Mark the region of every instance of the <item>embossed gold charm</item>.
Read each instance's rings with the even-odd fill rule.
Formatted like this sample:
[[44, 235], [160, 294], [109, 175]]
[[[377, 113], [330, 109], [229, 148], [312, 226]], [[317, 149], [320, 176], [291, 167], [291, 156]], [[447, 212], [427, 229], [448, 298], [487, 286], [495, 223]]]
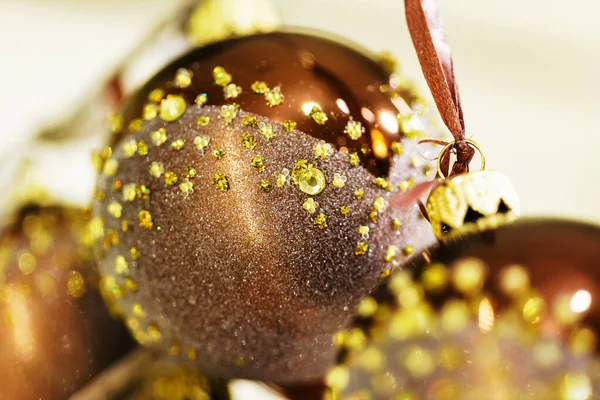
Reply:
[[516, 193], [507, 177], [501, 173], [488, 171], [479, 171], [471, 173], [459, 175], [444, 181], [432, 191], [427, 201], [426, 208], [434, 233], [438, 239], [442, 239], [450, 235], [481, 231], [495, 228], [500, 225], [513, 220], [519, 214], [519, 203]]

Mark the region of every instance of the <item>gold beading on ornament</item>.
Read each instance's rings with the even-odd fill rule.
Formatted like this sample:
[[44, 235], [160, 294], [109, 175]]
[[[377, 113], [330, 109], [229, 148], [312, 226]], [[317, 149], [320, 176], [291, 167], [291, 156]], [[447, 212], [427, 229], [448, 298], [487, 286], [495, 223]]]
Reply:
[[512, 221], [519, 214], [519, 204], [517, 196], [510, 182], [506, 176], [497, 172], [483, 171], [479, 171], [471, 173], [459, 175], [442, 181], [440, 185], [433, 190], [429, 196], [426, 206], [428, 217], [435, 235], [439, 240], [451, 236], [493, 229], [502, 224]]

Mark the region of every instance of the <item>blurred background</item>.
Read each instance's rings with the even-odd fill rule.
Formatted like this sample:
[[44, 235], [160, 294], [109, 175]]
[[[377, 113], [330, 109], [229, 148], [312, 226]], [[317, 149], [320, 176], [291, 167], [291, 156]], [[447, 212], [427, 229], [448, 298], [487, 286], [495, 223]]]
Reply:
[[[489, 168], [507, 173], [520, 193], [524, 214], [567, 216], [600, 222], [600, 191], [597, 184], [600, 167], [600, 117], [598, 113], [600, 86], [600, 3], [594, 0], [439, 0], [453, 54], [469, 136], [480, 143], [486, 154]], [[32, 151], [25, 144], [30, 136], [68, 116], [78, 102], [90, 97], [99, 79], [114, 68], [148, 33], [157, 23], [175, 10], [179, 0], [116, 0], [89, 1], [62, 0], [0, 0], [0, 48], [3, 52], [0, 67], [0, 122], [0, 178], [7, 182], [16, 175], [7, 165], [15, 153]], [[332, 31], [377, 51], [390, 50], [397, 55], [404, 73], [416, 80], [425, 94], [426, 89], [406, 27], [402, 0], [272, 0], [284, 23]], [[81, 202], [92, 191], [93, 181], [88, 152], [67, 148], [67, 156], [54, 155], [44, 159], [56, 165], [52, 173], [62, 194]]]

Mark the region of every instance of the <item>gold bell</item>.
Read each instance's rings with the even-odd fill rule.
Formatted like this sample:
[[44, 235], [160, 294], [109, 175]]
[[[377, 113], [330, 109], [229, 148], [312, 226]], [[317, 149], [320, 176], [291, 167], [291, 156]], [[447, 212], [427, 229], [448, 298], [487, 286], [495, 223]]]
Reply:
[[[426, 205], [426, 210], [435, 235], [440, 240], [453, 236], [484, 231], [494, 229], [515, 219], [519, 213], [519, 200], [513, 187], [506, 175], [496, 172], [484, 171], [485, 160], [482, 154], [482, 170], [480, 171], [463, 174], [442, 180], [440, 185], [433, 189], [428, 198]], [[442, 159], [444, 153], [450, 149], [451, 144], [443, 149], [438, 160]], [[481, 152], [475, 143], [469, 141], [475, 148]], [[438, 172], [442, 175], [438, 161]]]

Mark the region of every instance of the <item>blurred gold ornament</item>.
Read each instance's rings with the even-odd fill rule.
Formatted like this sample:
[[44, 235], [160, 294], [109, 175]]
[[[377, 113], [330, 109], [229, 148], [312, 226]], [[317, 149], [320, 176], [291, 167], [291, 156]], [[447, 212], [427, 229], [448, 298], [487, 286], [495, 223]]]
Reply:
[[266, 0], [206, 0], [200, 2], [192, 12], [188, 21], [187, 31], [189, 40], [196, 46], [202, 46], [230, 38], [274, 31], [278, 27], [280, 19], [270, 2]]

